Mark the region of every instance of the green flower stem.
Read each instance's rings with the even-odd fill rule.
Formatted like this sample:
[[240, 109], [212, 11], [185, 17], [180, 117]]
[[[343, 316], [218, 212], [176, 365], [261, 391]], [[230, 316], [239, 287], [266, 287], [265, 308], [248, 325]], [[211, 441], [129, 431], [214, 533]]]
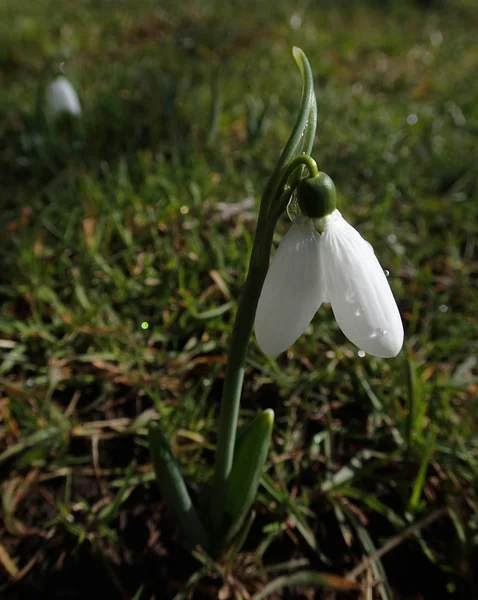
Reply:
[[313, 177], [318, 173], [317, 165], [310, 156], [300, 155], [291, 161], [285, 170], [276, 193], [278, 200], [272, 206], [266, 222], [258, 223], [247, 277], [242, 291], [230, 341], [230, 347], [221, 402], [219, 422], [219, 431], [211, 506], [212, 511], [211, 516], [214, 529], [218, 529], [221, 523], [224, 497], [226, 493], [227, 481], [232, 467], [237, 426], [244, 373], [244, 367], [247, 350], [261, 291], [268, 269], [273, 236], [277, 220], [287, 204], [293, 190], [286, 182], [298, 167], [305, 166]]
[[283, 190], [289, 178], [294, 172], [298, 167], [304, 166], [308, 169], [310, 177], [316, 177], [319, 173], [317, 165], [315, 160], [310, 156], [303, 154], [301, 154], [291, 161], [288, 165], [285, 171], [278, 188], [279, 191]]
[[198, 517], [182, 476], [179, 466], [171, 450], [168, 440], [157, 423], [151, 423], [149, 429], [149, 446], [156, 477], [164, 502], [168, 508], [175, 516], [181, 528], [185, 540], [192, 549], [199, 545], [208, 551], [209, 545], [209, 537]]
[[251, 263], [241, 296], [231, 337], [229, 353], [222, 396], [219, 423], [219, 434], [216, 452], [216, 460], [211, 501], [211, 517], [214, 529], [218, 530], [221, 524], [222, 519], [228, 479], [232, 466], [237, 426], [244, 373], [244, 364], [250, 336], [253, 325], [258, 301], [268, 269], [268, 261], [261, 265], [253, 265], [251, 256]]
[[[237, 426], [244, 373], [245, 360], [258, 302], [264, 281], [268, 271], [272, 241], [276, 223], [300, 177], [296, 172], [300, 167], [300, 174], [305, 166], [312, 176], [318, 173], [317, 165], [309, 156], [314, 138], [317, 119], [317, 110], [311, 69], [305, 54], [298, 48], [293, 48], [293, 54], [303, 80], [303, 87], [300, 111], [292, 133], [267, 184], [262, 197], [253, 248], [247, 277], [242, 291], [230, 341], [230, 346], [220, 409], [218, 438], [215, 469], [211, 493], [211, 521], [214, 533], [219, 534], [223, 518], [228, 481], [233, 462]], [[289, 181], [293, 174], [293, 182]], [[301, 152], [305, 153], [297, 156]]]
[[274, 229], [277, 221], [281, 214], [285, 211], [291, 195], [294, 190], [297, 186], [302, 176], [304, 166], [308, 169], [310, 177], [316, 177], [319, 173], [317, 165], [314, 159], [307, 155], [300, 155], [291, 161], [287, 167], [282, 178], [278, 191], [281, 195], [272, 205], [270, 211], [267, 226], [271, 225]]

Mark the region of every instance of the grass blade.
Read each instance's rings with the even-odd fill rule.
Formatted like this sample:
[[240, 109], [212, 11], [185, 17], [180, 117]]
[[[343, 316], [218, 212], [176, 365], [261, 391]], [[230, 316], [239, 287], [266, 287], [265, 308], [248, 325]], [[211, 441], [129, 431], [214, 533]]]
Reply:
[[306, 585], [317, 587], [323, 587], [339, 591], [350, 591], [357, 590], [358, 586], [354, 583], [336, 575], [332, 574], [310, 571], [300, 571], [291, 575], [280, 576], [268, 584], [260, 593], [255, 596], [253, 600], [262, 600], [268, 597], [277, 591], [287, 587], [292, 587]]

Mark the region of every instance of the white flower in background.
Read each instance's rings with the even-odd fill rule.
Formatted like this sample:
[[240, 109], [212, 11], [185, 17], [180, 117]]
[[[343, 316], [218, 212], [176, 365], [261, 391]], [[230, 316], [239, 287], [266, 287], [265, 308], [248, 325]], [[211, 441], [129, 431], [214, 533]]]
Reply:
[[323, 301], [330, 302], [336, 319], [345, 336], [363, 351], [378, 357], [389, 358], [397, 355], [403, 344], [403, 326], [399, 312], [387, 279], [369, 243], [364, 240], [357, 230], [347, 223], [337, 209], [323, 218], [323, 234], [317, 234], [312, 218], [300, 216], [295, 218], [292, 226], [281, 242], [267, 274], [258, 304], [255, 321], [255, 330], [258, 343], [266, 354], [275, 355], [289, 348], [306, 329]]
[[46, 94], [46, 113], [49, 119], [53, 121], [63, 114], [68, 114], [76, 117], [80, 116], [82, 111], [78, 96], [75, 90], [69, 81], [64, 76], [59, 76], [48, 86]]

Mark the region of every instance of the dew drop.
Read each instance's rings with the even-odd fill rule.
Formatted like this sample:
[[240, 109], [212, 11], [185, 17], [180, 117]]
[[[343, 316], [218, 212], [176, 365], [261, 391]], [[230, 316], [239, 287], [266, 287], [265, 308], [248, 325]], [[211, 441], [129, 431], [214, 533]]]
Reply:
[[26, 381], [26, 385], [29, 387], [33, 387], [35, 383], [34, 379], [29, 379]]
[[448, 308], [449, 307], [445, 304], [441, 304], [439, 307], [439, 310], [443, 313], [447, 312]]
[[410, 125], [414, 125], [418, 122], [418, 118], [416, 114], [412, 113], [408, 115], [407, 119], [407, 123]]
[[355, 311], [354, 315], [357, 317], [360, 317], [364, 315], [365, 309], [363, 308], [359, 308]]
[[366, 354], [365, 351], [361, 350], [360, 349], [357, 353], [357, 355], [361, 358], [365, 357]]
[[390, 271], [386, 269], [384, 271], [385, 276], [388, 277], [390, 275]]
[[374, 330], [373, 330], [369, 337], [372, 339], [374, 339], [378, 337], [383, 337], [387, 335], [388, 335], [388, 330], [378, 328]]
[[347, 302], [351, 303], [355, 302], [356, 298], [356, 294], [354, 290], [350, 289], [348, 290], [347, 291], [345, 297]]

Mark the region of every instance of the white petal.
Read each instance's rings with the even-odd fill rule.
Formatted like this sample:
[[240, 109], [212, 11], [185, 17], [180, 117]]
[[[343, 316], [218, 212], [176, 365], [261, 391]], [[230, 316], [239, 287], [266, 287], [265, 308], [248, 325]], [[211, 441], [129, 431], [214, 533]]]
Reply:
[[275, 355], [289, 348], [305, 330], [321, 304], [324, 288], [324, 281], [320, 271], [320, 262], [319, 247], [320, 237], [311, 220], [298, 217], [281, 242], [269, 268], [259, 300], [255, 320], [255, 331], [258, 343], [266, 354]]
[[64, 77], [60, 76], [53, 81], [49, 86], [47, 90], [46, 101], [46, 108], [48, 117], [52, 119], [56, 118], [62, 113], [67, 113], [76, 116], [81, 116], [81, 106], [76, 91], [68, 80]]
[[340, 212], [336, 210], [324, 220], [324, 231], [320, 239], [322, 268], [324, 272], [327, 292], [337, 322], [348, 339], [361, 349], [370, 354], [385, 358], [396, 357], [403, 344], [403, 326], [398, 309], [387, 279], [369, 243], [365, 241], [357, 231], [343, 219]]

